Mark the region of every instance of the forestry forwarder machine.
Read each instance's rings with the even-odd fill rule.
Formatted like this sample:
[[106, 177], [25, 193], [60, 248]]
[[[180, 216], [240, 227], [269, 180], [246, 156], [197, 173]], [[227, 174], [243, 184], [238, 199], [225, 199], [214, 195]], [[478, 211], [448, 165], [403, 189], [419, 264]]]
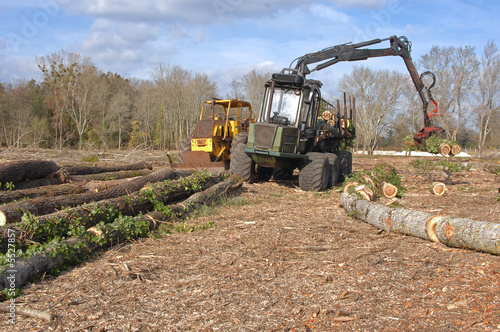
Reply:
[[[293, 61], [297, 61], [295, 68], [286, 68], [272, 75], [272, 79], [265, 84], [264, 98], [256, 123], [251, 123], [248, 132], [238, 134], [234, 139], [231, 170], [250, 183], [260, 180], [269, 180], [272, 175], [276, 179], [290, 178], [295, 168], [299, 168], [299, 185], [301, 189], [311, 191], [321, 191], [336, 185], [337, 181], [352, 172], [352, 154], [347, 151], [342, 151], [355, 136], [355, 107], [351, 108], [349, 115], [345, 106], [343, 116], [338, 105], [333, 121], [324, 121], [323, 102], [320, 90], [322, 83], [316, 80], [306, 79], [306, 75], [342, 61], [352, 61], [365, 60], [372, 57], [397, 56], [402, 57], [423, 104], [424, 126], [414, 137], [415, 144], [424, 145], [427, 138], [432, 134], [442, 136], [444, 132], [443, 128], [432, 126], [430, 119], [441, 113], [429, 90], [435, 85], [435, 75], [428, 71], [419, 76], [410, 56], [411, 44], [406, 37], [392, 36], [384, 39], [377, 39], [354, 44], [348, 43], [330, 47], [320, 51], [302, 56]], [[365, 47], [389, 40], [391, 47], [384, 49], [370, 49]], [[431, 113], [426, 112], [430, 102], [436, 107]], [[322, 61], [311, 71], [307, 65]], [[430, 83], [424, 85], [423, 80]]]
[[250, 123], [255, 122], [250, 102], [234, 99], [223, 100], [214, 98], [211, 100], [205, 101], [202, 105], [199, 119], [196, 124], [194, 131], [191, 137], [187, 137], [181, 141], [180, 151], [181, 163], [171, 163], [172, 168], [204, 168], [223, 167], [228, 170], [231, 157], [231, 147], [234, 137], [241, 132], [247, 132]]

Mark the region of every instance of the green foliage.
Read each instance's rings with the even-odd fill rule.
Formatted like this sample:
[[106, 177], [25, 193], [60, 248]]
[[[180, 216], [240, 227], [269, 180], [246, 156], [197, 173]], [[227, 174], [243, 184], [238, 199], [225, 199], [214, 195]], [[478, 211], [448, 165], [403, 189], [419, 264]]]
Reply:
[[431, 135], [425, 142], [425, 145], [427, 152], [435, 154], [438, 154], [439, 152], [439, 147], [442, 142], [442, 139], [441, 139], [435, 135]]
[[189, 225], [185, 222], [179, 223], [172, 226], [172, 229], [177, 232], [187, 233], [191, 233], [197, 231], [209, 229], [215, 227], [215, 226], [214, 222], [210, 221], [200, 225]]
[[0, 189], [5, 188], [3, 189], [12, 190], [16, 187], [15, 186], [13, 182], [7, 182], [4, 184], [3, 185], [0, 181]]
[[460, 163], [449, 161], [451, 160], [434, 161], [426, 159], [424, 160], [419, 159], [412, 161], [409, 165], [414, 168], [417, 172], [421, 174], [428, 175], [429, 172], [437, 167], [442, 167], [444, 171], [451, 173], [455, 172], [464, 171], [464, 170], [469, 171], [470, 167], [469, 165], [465, 166]]
[[8, 288], [6, 288], [1, 291], [0, 292], [0, 301], [6, 301], [17, 297], [21, 295], [20, 289], [16, 288], [12, 289]]

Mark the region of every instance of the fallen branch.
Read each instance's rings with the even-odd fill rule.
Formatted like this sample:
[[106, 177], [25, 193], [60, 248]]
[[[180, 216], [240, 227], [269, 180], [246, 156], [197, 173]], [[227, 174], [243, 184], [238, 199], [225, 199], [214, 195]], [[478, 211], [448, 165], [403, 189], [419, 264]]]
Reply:
[[105, 191], [80, 194], [69, 196], [59, 196], [51, 198], [36, 198], [0, 205], [0, 226], [20, 221], [23, 215], [28, 212], [34, 215], [43, 215], [51, 213], [63, 207], [71, 207], [94, 201], [99, 201], [113, 198], [125, 195], [139, 190], [148, 183], [153, 183], [169, 179], [177, 178], [193, 173], [189, 171], [177, 171], [167, 168], [163, 168], [149, 175], [126, 182], [118, 186]]
[[345, 192], [341, 196], [341, 203], [344, 209], [351, 215], [378, 228], [398, 233], [422, 238], [430, 241], [439, 242], [451, 247], [467, 248], [471, 249], [500, 255], [500, 224], [439, 215], [399, 208], [390, 208], [386, 206], [367, 201], [359, 198], [356, 195]]
[[53, 317], [51, 313], [49, 312], [32, 309], [19, 307], [19, 305], [14, 303], [14, 304], [9, 305], [2, 303], [0, 303], [0, 311], [6, 312], [10, 314], [18, 315], [22, 315], [30, 317], [43, 319], [49, 321], [51, 321]]

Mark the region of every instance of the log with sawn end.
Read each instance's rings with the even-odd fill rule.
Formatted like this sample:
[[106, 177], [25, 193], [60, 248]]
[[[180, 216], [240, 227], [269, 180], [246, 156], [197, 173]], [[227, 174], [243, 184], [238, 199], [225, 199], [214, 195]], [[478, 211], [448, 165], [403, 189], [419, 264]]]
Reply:
[[439, 215], [400, 208], [392, 208], [379, 204], [360, 199], [355, 195], [344, 192], [341, 196], [341, 203], [344, 209], [355, 217], [376, 227], [384, 230], [417, 237], [425, 239], [430, 241], [439, 242], [451, 247], [466, 248], [500, 255], [500, 223], [496, 223]]
[[27, 240], [33, 240], [39, 242], [44, 242], [49, 241], [57, 235], [62, 236], [67, 236], [67, 232], [72, 229], [73, 224], [76, 227], [82, 226], [89, 227], [106, 220], [115, 219], [118, 215], [129, 216], [134, 216], [141, 213], [145, 213], [174, 202], [185, 199], [198, 191], [204, 190], [221, 181], [222, 174], [215, 176], [210, 176], [203, 174], [195, 174], [181, 179], [155, 183], [142, 190], [123, 196], [91, 203], [85, 204], [49, 214], [37, 217], [29, 222], [29, 227], [25, 227], [25, 232], [23, 233]]

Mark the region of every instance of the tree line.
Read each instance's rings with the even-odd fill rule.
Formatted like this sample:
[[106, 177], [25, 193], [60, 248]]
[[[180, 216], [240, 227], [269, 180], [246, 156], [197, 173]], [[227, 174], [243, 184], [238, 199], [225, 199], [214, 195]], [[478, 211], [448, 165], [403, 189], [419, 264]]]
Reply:
[[[155, 149], [174, 149], [182, 138], [190, 136], [196, 123], [202, 102], [219, 96], [218, 83], [206, 75], [174, 66], [160, 64], [152, 69], [148, 80], [125, 78], [115, 73], [105, 73], [96, 67], [91, 58], [83, 57], [79, 54], [62, 51], [35, 59], [43, 75], [43, 81], [28, 80], [0, 84], [0, 147], [26, 147], [96, 149], [146, 148]], [[433, 118], [433, 123], [446, 129], [448, 138], [479, 149], [480, 153], [492, 145], [498, 148], [500, 140], [500, 57], [495, 41], [489, 41], [479, 56], [472, 46], [435, 46], [417, 62], [419, 72], [430, 70], [436, 74], [437, 81], [432, 93], [444, 115]], [[339, 87], [356, 98], [357, 114], [357, 145], [370, 152], [384, 145], [400, 146], [404, 137], [418, 131], [423, 125], [422, 104], [408, 74], [387, 70], [375, 70], [367, 66], [354, 66], [352, 71], [341, 78]], [[265, 82], [270, 78], [270, 74], [252, 70], [239, 80], [232, 80], [227, 98], [243, 99], [251, 102], [255, 111], [259, 110]]]
[[[447, 46], [443, 47], [433, 46], [429, 52], [423, 55], [417, 65], [419, 72], [432, 71], [436, 77], [436, 84], [431, 90], [434, 98], [443, 114], [432, 119], [434, 125], [444, 127], [448, 139], [459, 142], [463, 146], [478, 148], [480, 157], [488, 147], [500, 148], [500, 55], [494, 41], [489, 41], [479, 56], [473, 46]], [[349, 74], [343, 76], [339, 86], [357, 98], [357, 111], [358, 117], [357, 128], [358, 138], [357, 143], [370, 153], [381, 145], [396, 145], [401, 143], [405, 136], [416, 133], [423, 125], [422, 103], [408, 74], [385, 70], [375, 70], [359, 65]], [[430, 104], [428, 112], [434, 108]]]

